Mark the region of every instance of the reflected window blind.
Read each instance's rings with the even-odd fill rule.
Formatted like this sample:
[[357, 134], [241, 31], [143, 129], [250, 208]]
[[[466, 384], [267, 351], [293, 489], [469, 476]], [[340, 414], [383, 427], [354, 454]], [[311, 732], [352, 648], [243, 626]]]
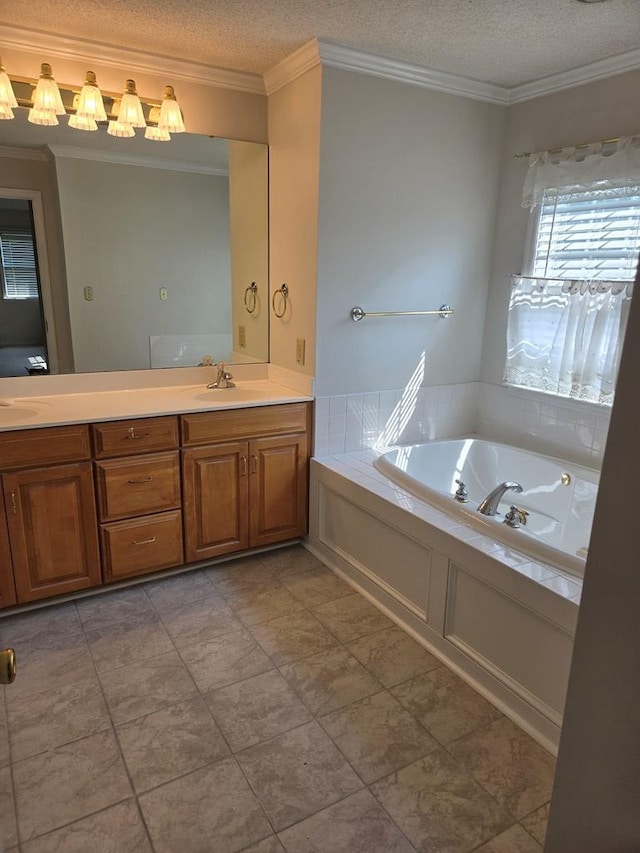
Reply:
[[0, 255], [2, 274], [3, 296], [8, 299], [21, 299], [38, 298], [38, 282], [36, 261], [33, 240], [31, 234], [27, 232], [4, 231], [0, 233]]
[[640, 185], [630, 191], [590, 191], [564, 195], [556, 190], [546, 192], [540, 208], [531, 274], [537, 277], [590, 280], [625, 280], [634, 279], [640, 246]]

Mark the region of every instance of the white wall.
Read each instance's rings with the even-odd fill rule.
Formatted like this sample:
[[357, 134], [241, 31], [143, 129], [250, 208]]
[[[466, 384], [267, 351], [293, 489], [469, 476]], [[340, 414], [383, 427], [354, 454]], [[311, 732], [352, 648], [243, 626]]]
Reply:
[[[76, 372], [149, 368], [149, 336], [193, 334], [231, 333], [228, 178], [216, 176], [68, 158], [56, 158], [75, 365]], [[85, 301], [83, 291], [87, 285], [93, 288], [94, 301]], [[158, 289], [167, 287], [168, 299], [161, 302]]]
[[[482, 339], [506, 109], [494, 105], [351, 72], [327, 68], [323, 69], [318, 252], [317, 393], [321, 395], [372, 391], [403, 387], [426, 351], [425, 385], [476, 381], [479, 377]], [[406, 318], [364, 319], [357, 327], [348, 316], [351, 308], [358, 304], [366, 310], [430, 310], [449, 302], [457, 312], [452, 319]]]

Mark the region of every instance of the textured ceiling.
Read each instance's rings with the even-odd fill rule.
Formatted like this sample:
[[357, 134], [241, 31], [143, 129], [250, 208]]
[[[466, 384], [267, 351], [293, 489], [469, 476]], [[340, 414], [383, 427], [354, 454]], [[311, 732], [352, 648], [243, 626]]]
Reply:
[[2, 22], [234, 69], [263, 73], [314, 36], [335, 40], [348, 46], [497, 84], [513, 86], [637, 48], [640, 44], [640, 0], [610, 0], [600, 3], [584, 3], [577, 0], [369, 0], [134, 0], [47, 0], [47, 4], [25, 0], [4, 3]]

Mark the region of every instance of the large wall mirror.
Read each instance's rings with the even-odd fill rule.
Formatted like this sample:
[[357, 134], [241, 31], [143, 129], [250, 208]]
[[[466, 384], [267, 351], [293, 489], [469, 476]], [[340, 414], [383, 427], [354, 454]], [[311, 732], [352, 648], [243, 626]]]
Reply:
[[192, 366], [209, 356], [215, 361], [258, 362], [268, 361], [268, 157], [266, 145], [185, 134], [175, 135], [166, 144], [143, 139], [113, 139], [102, 127], [96, 132], [82, 132], [67, 128], [65, 116], [58, 127], [37, 127], [26, 122], [27, 110], [19, 109], [14, 120], [0, 122], [0, 235], [2, 291], [0, 301], [0, 376], [24, 376], [28, 373], [82, 372]]

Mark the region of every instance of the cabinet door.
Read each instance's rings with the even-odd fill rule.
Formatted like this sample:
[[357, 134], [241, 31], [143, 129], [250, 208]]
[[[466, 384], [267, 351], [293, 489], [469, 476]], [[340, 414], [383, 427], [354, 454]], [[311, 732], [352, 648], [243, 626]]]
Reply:
[[306, 434], [259, 439], [250, 442], [250, 546], [255, 547], [282, 541], [304, 535], [306, 531], [307, 503], [307, 465], [308, 459]]
[[1, 494], [0, 497], [0, 608], [12, 605], [16, 603], [16, 598], [11, 555], [6, 522], [4, 502]]
[[249, 545], [248, 528], [248, 444], [244, 442], [231, 442], [213, 446], [183, 451], [183, 509], [185, 529], [185, 550], [187, 562], [193, 562], [246, 549]]
[[3, 475], [3, 485], [18, 602], [26, 602], [83, 589], [99, 584], [101, 580], [96, 514], [91, 463], [86, 462], [17, 472]]

